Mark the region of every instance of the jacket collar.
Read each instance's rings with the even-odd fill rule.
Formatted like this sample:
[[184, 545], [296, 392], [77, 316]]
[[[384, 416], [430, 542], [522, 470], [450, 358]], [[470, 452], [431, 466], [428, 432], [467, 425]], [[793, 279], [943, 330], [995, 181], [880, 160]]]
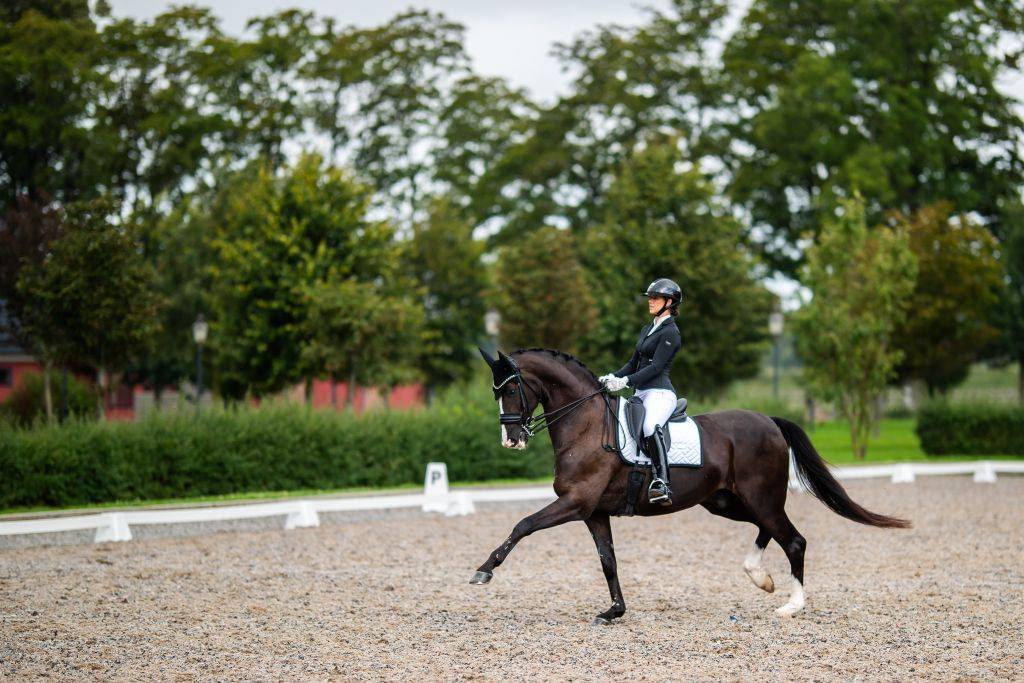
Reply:
[[[666, 320], [660, 323], [654, 333], [655, 334], [671, 326], [675, 327], [675, 320], [673, 315], [669, 314]], [[644, 329], [644, 336], [646, 337], [650, 332], [651, 328], [654, 324], [653, 319]]]

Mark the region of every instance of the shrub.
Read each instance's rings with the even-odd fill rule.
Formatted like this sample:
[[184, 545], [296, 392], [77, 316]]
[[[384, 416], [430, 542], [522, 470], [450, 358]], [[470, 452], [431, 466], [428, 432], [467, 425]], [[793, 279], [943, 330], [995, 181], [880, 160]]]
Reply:
[[477, 401], [413, 411], [375, 411], [359, 417], [287, 404], [242, 410], [211, 409], [203, 413], [153, 414], [135, 423], [93, 423], [78, 421], [35, 428], [0, 430], [0, 507], [77, 505], [104, 502], [227, 494], [240, 492], [398, 485], [421, 482], [427, 461], [446, 461], [451, 480], [476, 481], [499, 478], [538, 477], [552, 473], [553, 462], [548, 438], [540, 437], [522, 451], [501, 448], [496, 408]]
[[[29, 426], [37, 421], [45, 418], [45, 402], [43, 392], [43, 378], [41, 373], [30, 373], [25, 376], [0, 407], [0, 412], [19, 426]], [[68, 380], [68, 407], [69, 415], [85, 417], [96, 416], [96, 397], [89, 385], [69, 375]], [[54, 412], [59, 411], [60, 391], [60, 373], [51, 373], [50, 386]]]
[[924, 406], [919, 410], [916, 431], [924, 451], [931, 455], [980, 454], [1024, 455], [1024, 407], [1001, 405], [953, 405], [939, 403]]

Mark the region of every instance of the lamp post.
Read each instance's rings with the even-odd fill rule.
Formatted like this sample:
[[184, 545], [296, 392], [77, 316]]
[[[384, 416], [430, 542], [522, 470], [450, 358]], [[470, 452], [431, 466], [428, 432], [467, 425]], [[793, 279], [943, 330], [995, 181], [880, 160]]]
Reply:
[[485, 331], [490, 339], [492, 347], [492, 351], [497, 352], [497, 338], [500, 330], [501, 316], [498, 311], [493, 309], [485, 312], [484, 319]]
[[202, 363], [202, 348], [207, 338], [208, 330], [208, 326], [204, 317], [200, 312], [192, 326], [193, 338], [196, 344], [196, 412], [199, 413], [203, 388]]
[[777, 401], [779, 397], [779, 362], [780, 351], [779, 344], [784, 325], [784, 316], [780, 311], [775, 311], [770, 314], [769, 321], [769, 331], [773, 339], [773, 398]]

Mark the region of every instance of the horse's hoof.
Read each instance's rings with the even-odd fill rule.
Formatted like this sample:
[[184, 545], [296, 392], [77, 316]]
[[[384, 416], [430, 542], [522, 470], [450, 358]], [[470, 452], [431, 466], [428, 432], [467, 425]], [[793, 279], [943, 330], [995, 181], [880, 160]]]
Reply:
[[611, 625], [612, 621], [605, 617], [601, 616], [598, 616], [593, 620], [592, 625], [597, 626]]
[[477, 571], [471, 579], [470, 584], [475, 585], [480, 585], [488, 583], [492, 579], [493, 575], [491, 572]]

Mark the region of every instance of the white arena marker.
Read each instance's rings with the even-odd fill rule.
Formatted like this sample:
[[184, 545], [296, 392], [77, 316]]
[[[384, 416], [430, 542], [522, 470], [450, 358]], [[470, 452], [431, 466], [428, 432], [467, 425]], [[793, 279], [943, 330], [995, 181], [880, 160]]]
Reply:
[[94, 542], [98, 543], [109, 542], [123, 542], [132, 540], [131, 532], [125, 516], [120, 513], [108, 513], [103, 515], [103, 524], [98, 526], [94, 538]]
[[997, 480], [996, 472], [992, 462], [989, 461], [980, 462], [978, 469], [974, 472], [973, 481], [977, 483], [995, 483]]
[[915, 480], [915, 474], [913, 468], [910, 464], [902, 464], [895, 467], [892, 474], [891, 483], [913, 483]]
[[444, 513], [447, 516], [461, 516], [475, 513], [475, 507], [471, 496], [466, 492], [459, 492], [450, 497], [450, 501]]
[[447, 512], [450, 502], [447, 469], [445, 463], [432, 462], [427, 464], [424, 487], [424, 502], [421, 509], [425, 512]]
[[310, 528], [319, 526], [319, 519], [316, 510], [310, 501], [299, 501], [296, 510], [288, 513], [285, 523], [285, 530], [289, 530], [297, 528]]

